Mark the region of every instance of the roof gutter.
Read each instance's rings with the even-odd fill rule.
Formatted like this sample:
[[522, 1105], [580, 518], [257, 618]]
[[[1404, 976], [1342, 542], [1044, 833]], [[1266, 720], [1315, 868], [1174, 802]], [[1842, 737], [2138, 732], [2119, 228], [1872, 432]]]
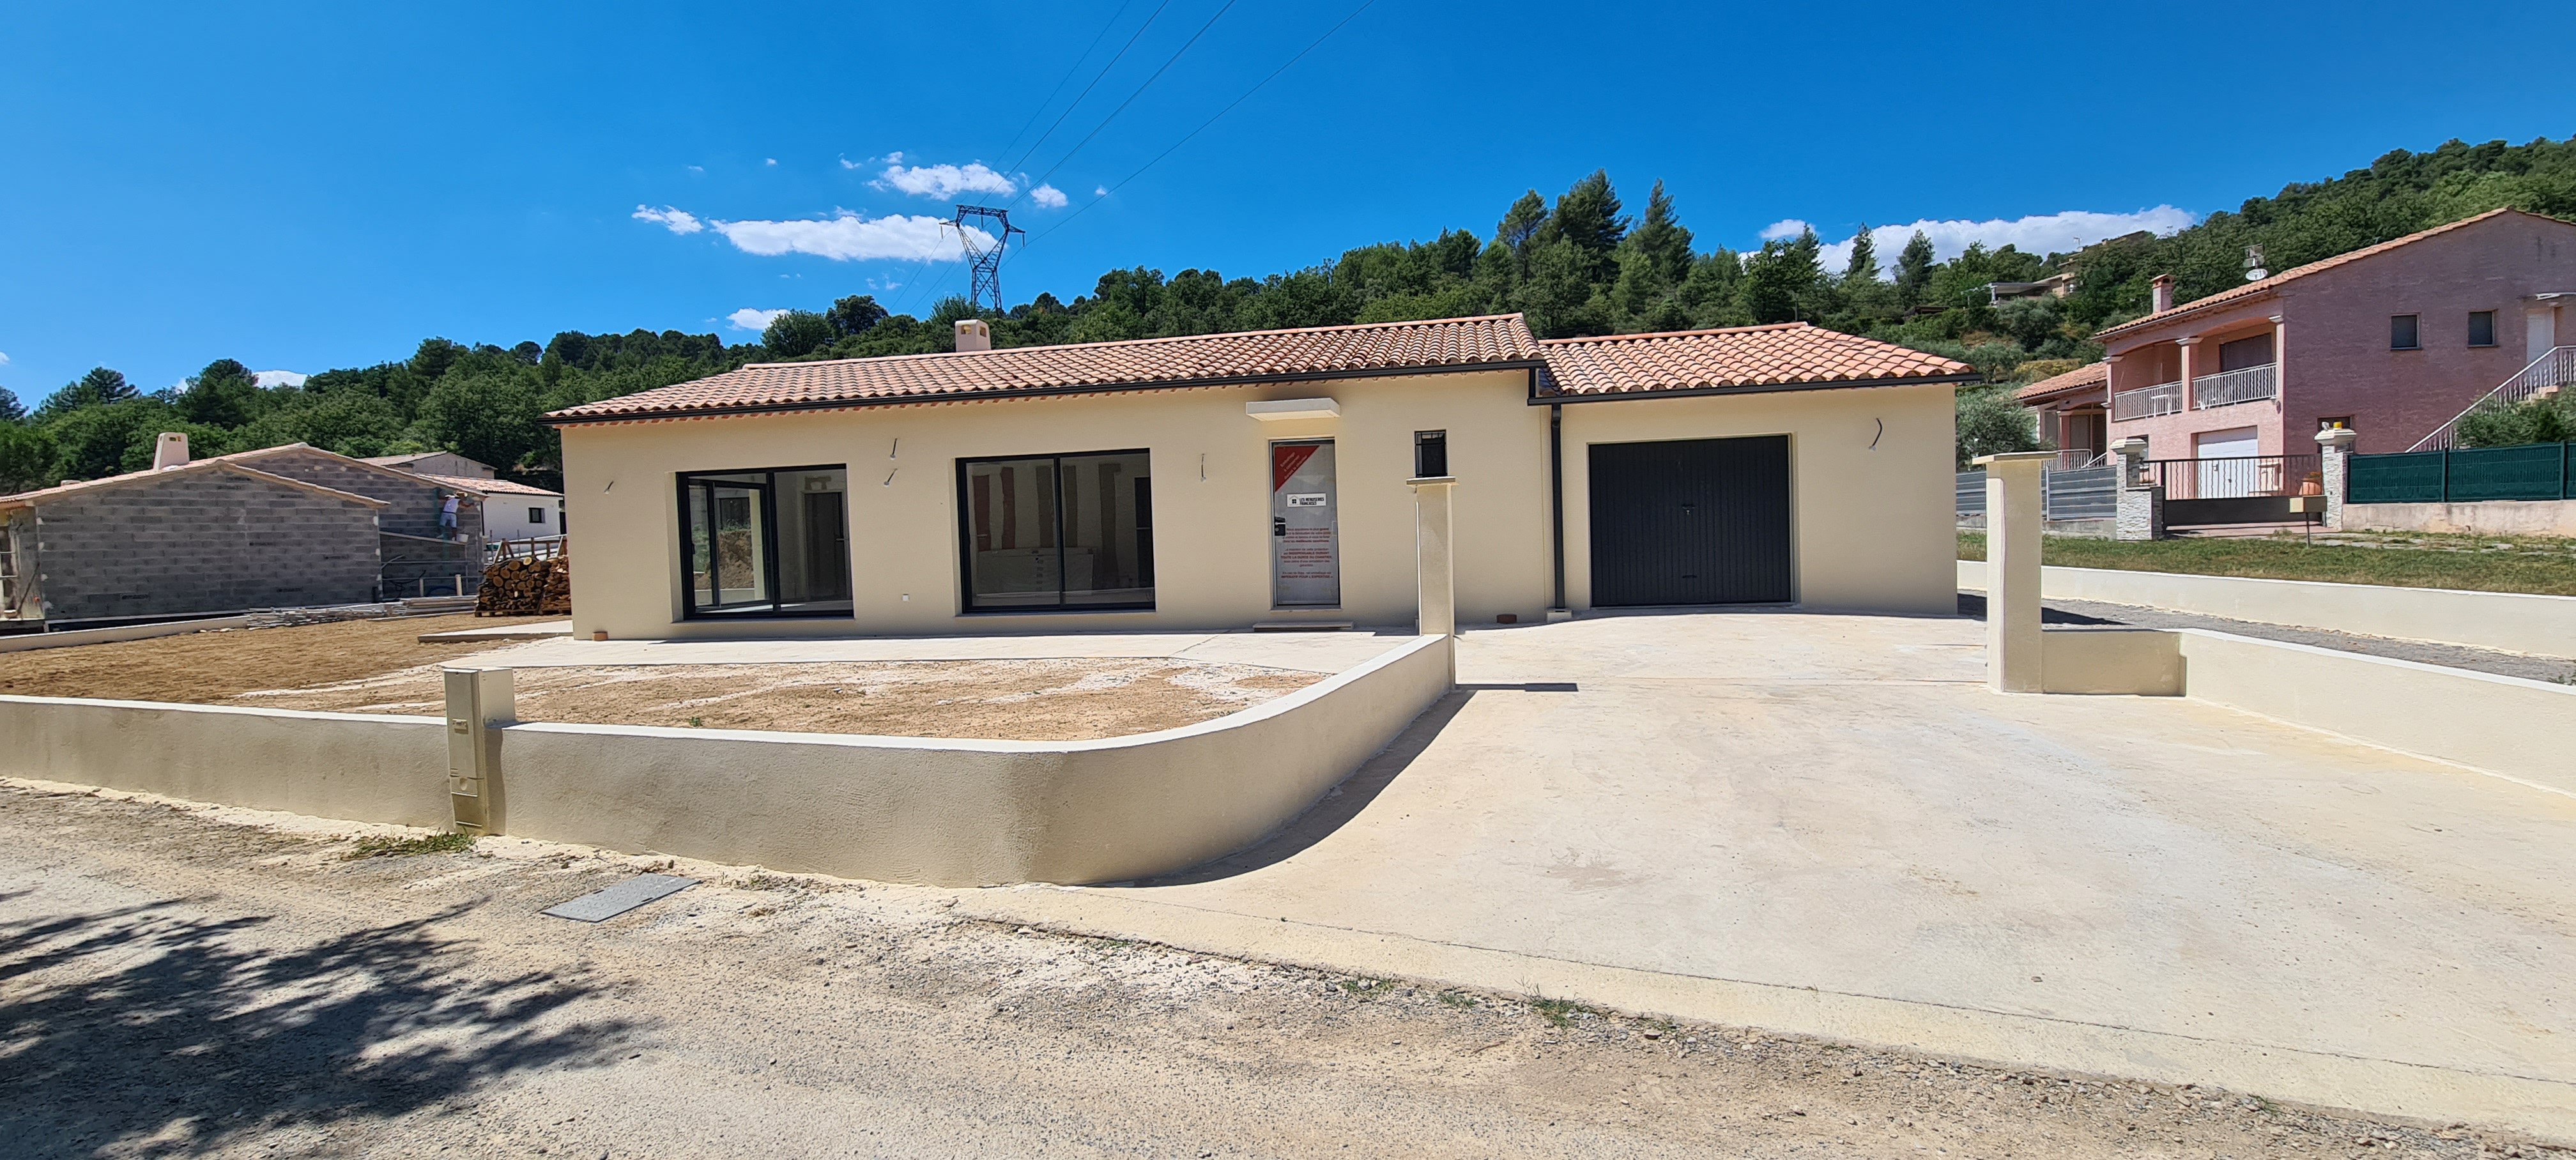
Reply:
[[1213, 388], [1331, 380], [1474, 373], [1499, 370], [1525, 370], [1535, 376], [1544, 361], [1528, 359], [1361, 370], [1335, 370], [1258, 375], [1220, 376], [1126, 384], [1091, 384], [920, 395], [890, 396], [575, 416], [544, 415], [539, 422], [550, 427], [841, 410], [875, 407], [977, 402], [1029, 398]]
[[1717, 387], [1594, 393], [1572, 393], [1532, 394], [1527, 405], [1548, 405], [1723, 395], [1790, 393], [1806, 391], [1982, 382], [1983, 376], [1975, 371], [1958, 374], [1833, 381], [1808, 384], [1763, 384]]

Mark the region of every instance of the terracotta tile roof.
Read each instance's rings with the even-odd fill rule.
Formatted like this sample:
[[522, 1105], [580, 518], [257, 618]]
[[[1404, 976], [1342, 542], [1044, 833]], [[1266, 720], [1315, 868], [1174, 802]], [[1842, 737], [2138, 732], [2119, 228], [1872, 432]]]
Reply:
[[2108, 380], [2107, 363], [2099, 361], [2032, 383], [2015, 390], [2014, 396], [2017, 400], [2026, 401], [2089, 387], [2096, 388], [2106, 386]]
[[1179, 387], [1342, 375], [1536, 364], [1540, 354], [1537, 342], [1519, 314], [1454, 319], [1218, 334], [1172, 338], [790, 363], [751, 364], [716, 376], [553, 412], [549, 420], [573, 423], [1039, 394]]
[[1752, 391], [1963, 380], [1976, 374], [1967, 364], [1887, 343], [1832, 331], [1801, 322], [1747, 327], [1541, 341], [1547, 365], [1541, 396], [1601, 397], [1658, 392]]
[[181, 476], [214, 472], [229, 473], [378, 508], [390, 507], [389, 502], [257, 470], [243, 464], [234, 456], [218, 456], [164, 469], [149, 469], [81, 481], [66, 482], [53, 487], [0, 496], [0, 509], [33, 506], [60, 497], [97, 489], [146, 483]]
[[488, 495], [526, 495], [552, 497], [559, 497], [562, 493], [508, 480], [447, 476], [421, 472], [411, 472], [416, 475], [453, 489], [472, 491]]
[[2372, 257], [2425, 239], [2509, 214], [2567, 225], [2575, 224], [2513, 208], [2500, 208], [2392, 240], [2308, 263], [2258, 281], [2246, 283], [2178, 306], [2173, 309], [2103, 329], [2095, 334], [2096, 341], [2158, 324], [2208, 309], [2274, 292], [2284, 283], [2332, 268]]

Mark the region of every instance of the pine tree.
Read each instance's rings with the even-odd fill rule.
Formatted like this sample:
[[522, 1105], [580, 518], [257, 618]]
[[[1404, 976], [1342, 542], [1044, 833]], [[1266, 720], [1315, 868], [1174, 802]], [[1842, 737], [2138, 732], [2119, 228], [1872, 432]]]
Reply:
[[1620, 330], [1632, 332], [1684, 329], [1692, 324], [1691, 313], [1679, 300], [1680, 289], [1691, 273], [1694, 259], [1691, 232], [1679, 224], [1669, 196], [1660, 180], [1654, 185], [1644, 217], [1622, 242], [1617, 252], [1618, 280], [1610, 295]]
[[1852, 241], [1852, 246], [1843, 276], [1845, 284], [1855, 284], [1867, 281], [1874, 282], [1879, 278], [1873, 240], [1869, 226], [1863, 222]]
[[1503, 248], [1511, 257], [1517, 274], [1526, 275], [1528, 250], [1538, 233], [1547, 225], [1548, 214], [1546, 203], [1536, 190], [1532, 188], [1517, 199], [1497, 225], [1493, 243]]
[[1935, 256], [1933, 245], [1923, 231], [1917, 230], [1902, 251], [1897, 265], [1895, 282], [1900, 304], [1909, 308], [1920, 303], [1932, 279]]

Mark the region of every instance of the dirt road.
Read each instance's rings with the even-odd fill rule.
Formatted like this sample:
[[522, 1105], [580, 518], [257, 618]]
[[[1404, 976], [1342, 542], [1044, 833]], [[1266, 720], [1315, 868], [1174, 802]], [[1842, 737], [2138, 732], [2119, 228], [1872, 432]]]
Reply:
[[357, 837], [386, 829], [8, 785], [0, 802], [0, 1152], [50, 1156], [1548, 1156], [2149, 1157], [2545, 1154], [2463, 1129], [2422, 1130], [2303, 1113], [2217, 1092], [2059, 1079], [1350, 978], [955, 920], [941, 891], [778, 877], [690, 863], [669, 868], [710, 881], [596, 927], [538, 916], [540, 909], [635, 873], [633, 862], [574, 848], [490, 838], [473, 851], [350, 859]]

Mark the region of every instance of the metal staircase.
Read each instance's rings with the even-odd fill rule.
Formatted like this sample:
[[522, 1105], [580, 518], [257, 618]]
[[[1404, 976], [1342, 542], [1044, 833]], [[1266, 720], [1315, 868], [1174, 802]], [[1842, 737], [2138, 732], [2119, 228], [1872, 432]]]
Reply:
[[2536, 359], [2465, 409], [2461, 413], [2408, 448], [2409, 452], [2451, 449], [2455, 445], [2459, 423], [2482, 409], [2511, 407], [2531, 398], [2551, 394], [2576, 383], [2576, 346], [2558, 346]]

